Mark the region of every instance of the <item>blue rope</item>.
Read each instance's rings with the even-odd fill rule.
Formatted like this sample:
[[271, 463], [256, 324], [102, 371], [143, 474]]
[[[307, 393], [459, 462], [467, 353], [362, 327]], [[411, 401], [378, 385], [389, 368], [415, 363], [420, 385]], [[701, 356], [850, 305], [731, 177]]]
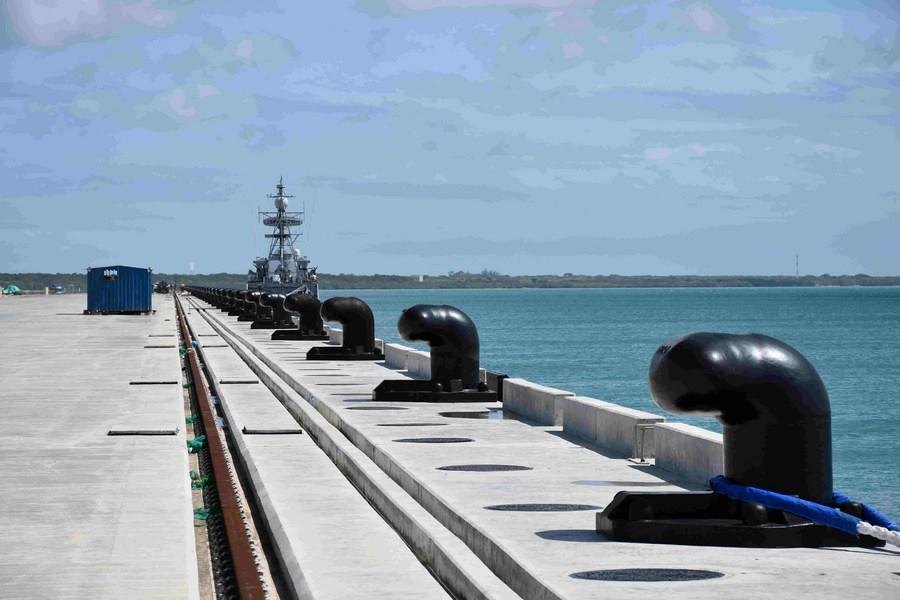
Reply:
[[[863, 519], [873, 525], [880, 526], [893, 531], [900, 531], [900, 527], [884, 514], [874, 508], [860, 502], [863, 512]], [[834, 492], [834, 504], [839, 505], [853, 501], [848, 497], [839, 492]]]
[[[765, 507], [784, 511], [809, 520], [857, 536], [857, 525], [864, 520], [872, 524], [894, 531], [898, 531], [897, 525], [884, 515], [862, 503], [864, 519], [860, 519], [838, 509], [801, 499], [758, 488], [736, 484], [720, 475], [710, 479], [710, 487], [715, 492], [736, 500], [761, 504]], [[834, 504], [841, 504], [852, 501], [842, 494], [834, 493]]]

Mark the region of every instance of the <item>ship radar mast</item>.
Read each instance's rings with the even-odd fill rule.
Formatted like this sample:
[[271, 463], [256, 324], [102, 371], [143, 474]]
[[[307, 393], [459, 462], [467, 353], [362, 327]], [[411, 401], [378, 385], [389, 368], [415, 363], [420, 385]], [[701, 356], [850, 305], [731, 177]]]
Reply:
[[266, 196], [273, 200], [275, 211], [259, 211], [263, 224], [272, 228], [272, 232], [265, 235], [270, 241], [267, 258], [259, 258], [254, 261], [256, 272], [249, 272], [249, 287], [271, 288], [301, 287], [305, 286], [307, 293], [317, 294], [314, 278], [309, 277], [315, 272], [309, 269], [309, 259], [301, 254], [294, 244], [301, 233], [294, 233], [291, 227], [298, 227], [304, 223], [304, 212], [288, 212], [288, 200], [294, 196], [286, 194], [282, 176], [276, 186], [276, 193]]

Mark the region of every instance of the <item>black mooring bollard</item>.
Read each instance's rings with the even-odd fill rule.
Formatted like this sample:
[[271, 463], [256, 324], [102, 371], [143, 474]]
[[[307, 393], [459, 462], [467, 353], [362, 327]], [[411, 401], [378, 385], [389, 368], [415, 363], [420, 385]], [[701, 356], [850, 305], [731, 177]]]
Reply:
[[739, 335], [708, 333], [695, 333], [672, 341], [658, 349], [652, 360], [649, 379], [652, 398], [663, 409], [676, 414], [715, 416], [723, 426], [724, 458], [724, 475], [740, 484], [757, 487], [826, 504], [832, 502], [831, 425], [830, 403], [824, 385], [814, 367], [795, 349], [776, 339], [759, 334]]
[[229, 299], [229, 303], [228, 316], [239, 316], [242, 312], [243, 301], [238, 294], [238, 290], [231, 289], [226, 291], [226, 295]]
[[270, 292], [261, 292], [258, 298], [258, 302], [262, 316], [256, 320], [251, 324], [251, 329], [262, 329], [293, 328], [293, 322], [289, 314], [283, 309], [282, 302], [284, 297], [283, 295]]
[[281, 330], [272, 333], [271, 340], [321, 340], [328, 339], [328, 335], [324, 330], [324, 325], [321, 315], [321, 303], [315, 296], [301, 291], [296, 291], [285, 296], [282, 304], [285, 311], [299, 314], [299, 322], [297, 328], [293, 330]]
[[239, 290], [239, 297], [243, 304], [241, 308], [242, 313], [237, 320], [241, 322], [252, 321], [256, 320], [257, 310], [256, 304], [253, 299], [251, 290]]
[[338, 348], [325, 346], [314, 347], [307, 352], [307, 360], [380, 360], [384, 358], [383, 352], [375, 347], [374, 326], [374, 317], [371, 310], [367, 304], [358, 298], [352, 297], [335, 297], [327, 300], [321, 305], [321, 316], [324, 320], [341, 322], [342, 326], [342, 346]]
[[440, 383], [447, 391], [456, 386], [459, 389], [477, 389], [479, 382], [479, 359], [480, 345], [476, 326], [464, 312], [454, 307], [446, 305], [425, 305], [419, 304], [404, 310], [398, 322], [397, 328], [400, 335], [406, 341], [423, 341], [429, 343], [431, 371], [431, 380]]
[[448, 402], [457, 401], [498, 401], [498, 393], [480, 381], [479, 357], [480, 347], [477, 329], [474, 323], [463, 311], [449, 305], [429, 305], [419, 304], [404, 310], [398, 322], [397, 329], [402, 338], [408, 341], [423, 341], [429, 343], [430, 353], [431, 379], [427, 381], [417, 380], [385, 380], [375, 388], [372, 399], [379, 400]]
[[[693, 333], [663, 344], [652, 357], [649, 375], [652, 398], [661, 408], [677, 414], [706, 415], [717, 418], [723, 425], [724, 475], [736, 483], [803, 498], [833, 508], [830, 405], [825, 387], [814, 367], [794, 348], [776, 339], [758, 334]], [[873, 538], [853, 536], [758, 504], [733, 500], [712, 492], [648, 493], [620, 492], [597, 518], [597, 531], [616, 541], [698, 545], [761, 547], [875, 546], [884, 544]]]

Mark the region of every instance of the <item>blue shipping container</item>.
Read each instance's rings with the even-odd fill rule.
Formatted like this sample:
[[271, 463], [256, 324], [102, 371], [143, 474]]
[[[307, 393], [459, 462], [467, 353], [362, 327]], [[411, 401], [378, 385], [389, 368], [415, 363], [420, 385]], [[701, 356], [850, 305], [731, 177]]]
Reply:
[[152, 309], [152, 269], [117, 265], [113, 266], [89, 268], [87, 272], [87, 313], [149, 313]]

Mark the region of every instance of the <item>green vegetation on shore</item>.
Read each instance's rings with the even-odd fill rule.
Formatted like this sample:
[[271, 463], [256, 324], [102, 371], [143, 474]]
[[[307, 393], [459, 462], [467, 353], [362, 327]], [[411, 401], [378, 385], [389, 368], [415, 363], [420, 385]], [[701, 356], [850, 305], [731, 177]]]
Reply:
[[[612, 275], [505, 275], [490, 271], [475, 273], [458, 271], [438, 276], [415, 276], [389, 275], [319, 274], [320, 288], [327, 290], [354, 289], [445, 289], [488, 288], [615, 288], [662, 287], [804, 287], [827, 286], [900, 286], [900, 276], [876, 277], [863, 274], [850, 275], [762, 276], [634, 276]], [[0, 273], [0, 287], [10, 283], [17, 285], [24, 290], [42, 290], [47, 286], [60, 285], [70, 292], [85, 290], [86, 282], [84, 273]], [[243, 288], [246, 281], [246, 275], [225, 273], [203, 274], [183, 274], [153, 273], [154, 282], [164, 279], [170, 282], [213, 287]]]

